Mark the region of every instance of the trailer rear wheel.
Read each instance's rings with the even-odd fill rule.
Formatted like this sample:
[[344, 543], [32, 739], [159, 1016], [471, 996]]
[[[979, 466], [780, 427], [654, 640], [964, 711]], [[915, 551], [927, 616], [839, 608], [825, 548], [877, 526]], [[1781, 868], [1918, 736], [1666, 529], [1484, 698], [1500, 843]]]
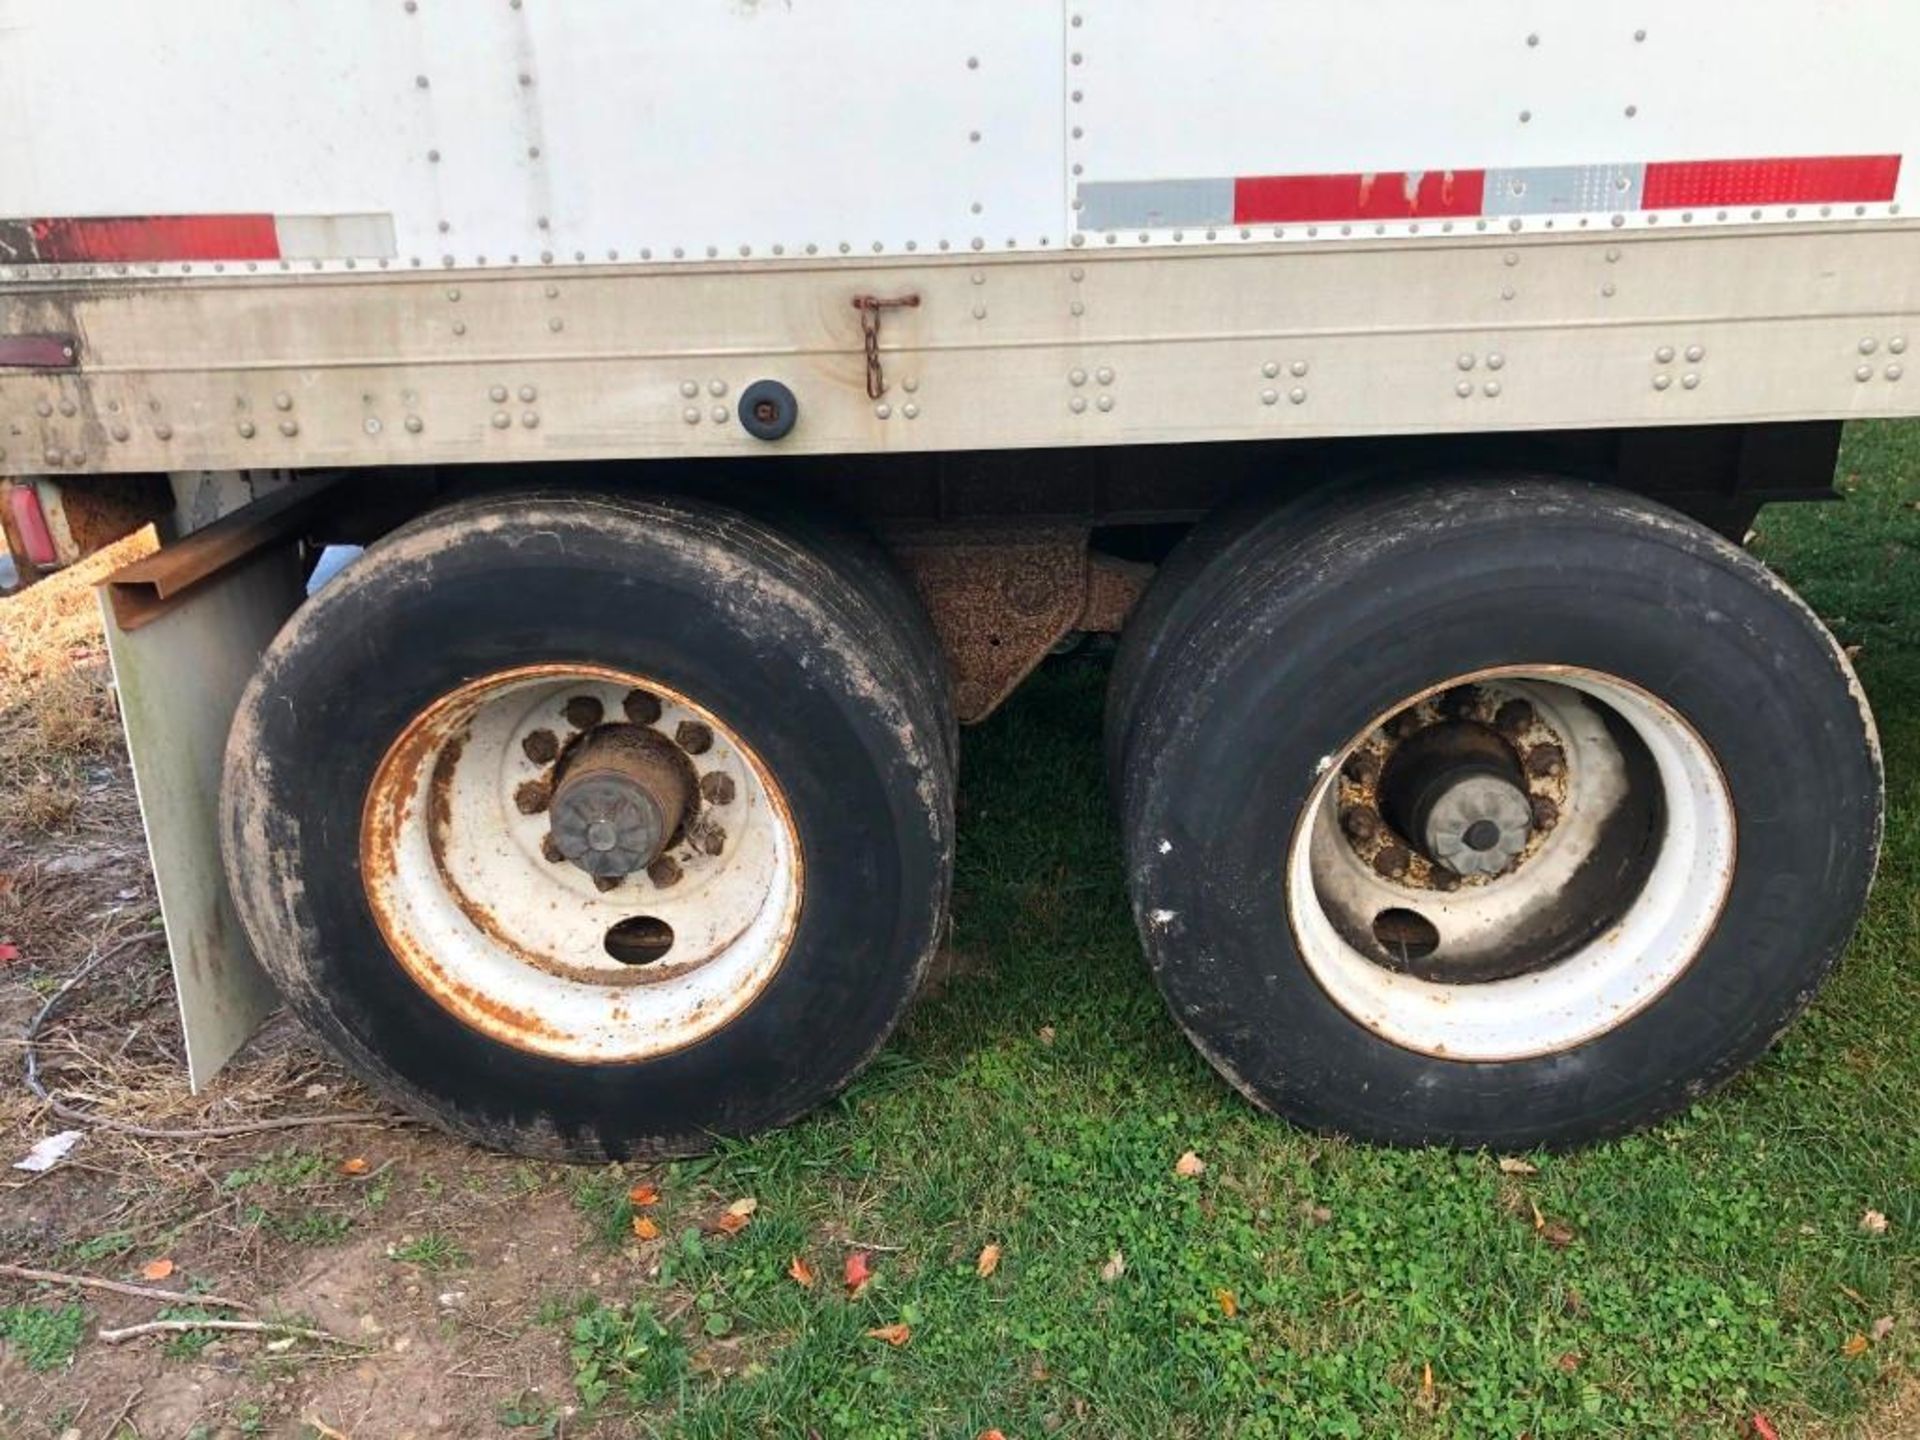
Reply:
[[951, 714], [916, 601], [872, 554], [815, 526], [805, 537], [698, 503], [539, 494], [452, 506], [396, 531], [306, 605], [277, 639], [244, 697], [230, 738], [222, 820], [229, 877], [251, 942], [294, 1009], [369, 1079], [411, 1109], [472, 1138], [531, 1154], [588, 1160], [691, 1151], [794, 1118], [845, 1084], [886, 1037], [911, 997], [942, 930], [951, 856]]
[[1871, 721], [1845, 658], [1811, 612], [1752, 559], [1696, 525], [1638, 499], [1569, 481], [1457, 481], [1349, 500], [1217, 552], [1182, 593], [1179, 643], [1155, 647], [1136, 678], [1122, 751], [1124, 819], [1133, 905], [1147, 954], [1175, 1015], [1216, 1066], [1255, 1101], [1313, 1127], [1398, 1143], [1575, 1144], [1645, 1124], [1677, 1109], [1753, 1060], [1807, 1002], [1840, 953], [1864, 903], [1879, 837], [1880, 777]]

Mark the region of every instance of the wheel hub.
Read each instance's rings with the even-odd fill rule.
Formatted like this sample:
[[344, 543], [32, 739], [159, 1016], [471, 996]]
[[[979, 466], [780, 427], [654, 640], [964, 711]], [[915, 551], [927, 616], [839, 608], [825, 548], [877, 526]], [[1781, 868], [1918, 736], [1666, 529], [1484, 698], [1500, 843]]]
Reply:
[[1477, 773], [1447, 785], [1431, 802], [1419, 837], [1428, 856], [1458, 875], [1499, 874], [1525, 849], [1532, 832], [1530, 800], [1519, 787], [1500, 777]]
[[568, 861], [597, 879], [619, 879], [648, 867], [661, 854], [685, 818], [694, 785], [684, 756], [654, 731], [635, 725], [601, 725], [584, 737], [565, 763], [549, 808], [549, 834], [557, 851]]

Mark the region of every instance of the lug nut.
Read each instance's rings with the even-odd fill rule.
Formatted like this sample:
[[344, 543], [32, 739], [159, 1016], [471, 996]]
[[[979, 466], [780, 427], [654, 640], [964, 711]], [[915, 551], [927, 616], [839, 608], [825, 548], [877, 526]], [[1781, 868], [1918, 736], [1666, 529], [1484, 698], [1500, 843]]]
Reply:
[[608, 893], [618, 888], [624, 877], [618, 876], [593, 876], [593, 882], [596, 889], [602, 893]]
[[1523, 732], [1533, 724], [1535, 716], [1532, 705], [1525, 700], [1515, 699], [1503, 703], [1495, 713], [1495, 727], [1507, 735], [1516, 735]]
[[1530, 802], [1532, 818], [1535, 829], [1542, 831], [1549, 830], [1558, 822], [1558, 807], [1551, 798], [1543, 796], [1533, 796]]
[[526, 736], [522, 742], [523, 752], [532, 763], [545, 765], [557, 758], [560, 749], [558, 740], [551, 730], [539, 729]]
[[1526, 773], [1536, 778], [1556, 776], [1565, 769], [1565, 757], [1561, 747], [1555, 744], [1544, 744], [1533, 747], [1526, 755]]
[[551, 782], [542, 778], [525, 781], [515, 790], [514, 803], [522, 815], [535, 815], [547, 810], [551, 797]]
[[635, 689], [627, 694], [623, 702], [623, 709], [630, 722], [639, 725], [652, 725], [661, 718], [662, 706], [658, 698], [645, 690]]
[[664, 889], [678, 884], [683, 877], [682, 869], [676, 860], [669, 856], [662, 856], [651, 863], [646, 870], [649, 879], [656, 887]]
[[1387, 724], [1386, 729], [1390, 737], [1401, 740], [1409, 738], [1421, 728], [1421, 721], [1417, 708], [1409, 708], [1392, 717]]
[[564, 863], [566, 858], [550, 833], [542, 837], [541, 847], [543, 858], [550, 863]]
[[1349, 837], [1356, 841], [1367, 841], [1378, 835], [1380, 828], [1380, 819], [1373, 810], [1362, 807], [1352, 807], [1342, 814], [1342, 825]]
[[1445, 692], [1437, 703], [1441, 714], [1451, 719], [1466, 719], [1474, 715], [1479, 708], [1481, 697], [1478, 688], [1472, 685], [1462, 685]]
[[701, 795], [711, 804], [718, 806], [724, 806], [732, 803], [736, 795], [736, 786], [732, 777], [724, 772], [716, 771], [702, 776], [699, 786]]
[[1369, 784], [1377, 778], [1380, 768], [1379, 761], [1370, 751], [1357, 750], [1348, 756], [1342, 767], [1342, 773], [1351, 782], [1361, 785]]
[[711, 748], [713, 741], [711, 729], [703, 723], [692, 721], [684, 721], [679, 724], [675, 732], [675, 740], [682, 750], [691, 755], [703, 754]]
[[1387, 846], [1378, 852], [1373, 861], [1376, 872], [1386, 878], [1397, 879], [1404, 877], [1410, 867], [1411, 854], [1405, 847], [1396, 844]]
[[604, 706], [599, 699], [590, 695], [581, 695], [570, 699], [564, 708], [564, 715], [570, 725], [579, 730], [591, 729], [600, 723], [604, 715]]
[[718, 825], [711, 824], [702, 828], [695, 842], [707, 855], [717, 857], [723, 853], [727, 837], [724, 828]]

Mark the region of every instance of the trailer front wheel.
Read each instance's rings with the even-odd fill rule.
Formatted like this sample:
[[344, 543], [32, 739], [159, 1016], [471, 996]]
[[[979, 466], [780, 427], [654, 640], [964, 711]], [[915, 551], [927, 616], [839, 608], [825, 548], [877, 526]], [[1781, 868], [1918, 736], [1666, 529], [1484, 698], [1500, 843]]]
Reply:
[[397, 531], [307, 604], [275, 642], [241, 704], [228, 750], [223, 833], [231, 885], [253, 946], [295, 1010], [369, 1079], [415, 1111], [479, 1140], [528, 1153], [582, 1160], [683, 1152], [789, 1120], [834, 1092], [876, 1050], [906, 1006], [942, 930], [951, 848], [951, 719], [915, 602], [884, 567], [846, 538], [793, 536], [739, 515], [688, 503], [539, 495], [450, 507]]
[[1507, 1146], [1578, 1143], [1652, 1122], [1751, 1062], [1807, 1002], [1842, 950], [1866, 896], [1878, 841], [1880, 782], [1871, 722], [1845, 657], [1808, 609], [1750, 557], [1682, 518], [1615, 491], [1551, 480], [1463, 480], [1348, 499], [1217, 554], [1189, 582], [1178, 645], [1159, 645], [1142, 666], [1123, 743], [1123, 809], [1134, 910], [1148, 955], [1175, 1015], [1213, 1062], [1256, 1101], [1313, 1126], [1379, 1141]]

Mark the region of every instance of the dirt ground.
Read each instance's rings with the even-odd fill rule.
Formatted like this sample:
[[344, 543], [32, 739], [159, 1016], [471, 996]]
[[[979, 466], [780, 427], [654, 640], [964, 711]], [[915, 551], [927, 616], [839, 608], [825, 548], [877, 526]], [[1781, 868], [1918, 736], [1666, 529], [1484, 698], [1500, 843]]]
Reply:
[[[550, 1433], [564, 1433], [572, 1385], [563, 1333], [535, 1319], [543, 1304], [585, 1289], [613, 1297], [649, 1264], [649, 1247], [594, 1244], [592, 1215], [575, 1200], [579, 1174], [483, 1153], [415, 1126], [381, 1120], [385, 1108], [284, 1017], [271, 1024], [202, 1098], [189, 1095], [155, 898], [87, 585], [144, 541], [137, 543], [0, 606], [0, 1028], [9, 1076], [0, 1090], [0, 1161], [10, 1168], [36, 1140], [73, 1127], [87, 1132], [68, 1159], [43, 1175], [0, 1167], [0, 1263], [244, 1300], [249, 1311], [189, 1310], [297, 1323], [336, 1338], [203, 1331], [101, 1343], [97, 1331], [146, 1322], [188, 1304], [0, 1277], [0, 1306], [81, 1305], [83, 1330], [70, 1360], [33, 1370], [22, 1343], [0, 1344], [0, 1436], [386, 1436], [495, 1434], [522, 1409]], [[59, 984], [101, 953], [110, 957], [64, 1001], [38, 1037], [45, 1082], [71, 1106], [150, 1128], [182, 1131], [324, 1112], [363, 1112], [366, 1123], [282, 1129], [235, 1137], [148, 1138], [59, 1120], [20, 1083], [21, 1034]]]

